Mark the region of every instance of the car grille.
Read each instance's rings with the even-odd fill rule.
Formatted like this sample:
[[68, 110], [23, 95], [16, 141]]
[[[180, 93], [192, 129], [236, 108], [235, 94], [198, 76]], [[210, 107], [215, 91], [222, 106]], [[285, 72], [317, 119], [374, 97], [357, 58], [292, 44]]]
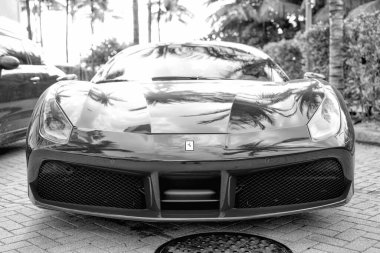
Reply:
[[236, 187], [235, 208], [253, 208], [277, 206], [306, 203], [331, 199], [336, 198], [342, 195], [346, 188], [346, 181], [340, 163], [334, 159], [324, 159], [316, 161], [279, 167], [268, 170], [247, 174], [237, 176]]
[[37, 194], [41, 199], [66, 203], [94, 206], [109, 207], [131, 209], [144, 209], [146, 206], [145, 202], [143, 176], [113, 171], [97, 168], [74, 165], [56, 161], [44, 162], [40, 169], [37, 182]]

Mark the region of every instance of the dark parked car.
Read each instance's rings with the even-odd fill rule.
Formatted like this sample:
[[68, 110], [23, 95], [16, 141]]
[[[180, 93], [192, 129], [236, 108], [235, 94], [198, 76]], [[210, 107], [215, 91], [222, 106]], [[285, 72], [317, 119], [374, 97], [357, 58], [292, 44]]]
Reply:
[[51, 84], [55, 83], [57, 78], [65, 74], [54, 66], [46, 65], [43, 61], [39, 47], [31, 41], [17, 37], [0, 29], [0, 146], [25, 138], [27, 126], [34, 107], [39, 97]]
[[156, 221], [199, 220], [235, 220], [288, 214], [346, 204], [353, 195], [354, 159], [354, 132], [347, 109], [339, 92], [333, 87], [309, 73], [304, 80], [291, 80], [267, 55], [254, 48], [238, 44], [217, 42], [193, 42], [189, 43], [164, 43], [130, 47], [111, 59], [90, 82], [64, 81], [56, 83], [39, 99], [33, 114], [27, 139], [28, 178], [29, 196], [32, 202], [39, 207], [116, 218]]

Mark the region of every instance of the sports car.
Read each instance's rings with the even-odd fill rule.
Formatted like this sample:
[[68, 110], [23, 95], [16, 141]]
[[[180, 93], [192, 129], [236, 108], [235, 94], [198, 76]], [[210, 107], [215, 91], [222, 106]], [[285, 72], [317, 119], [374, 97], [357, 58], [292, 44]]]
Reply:
[[284, 72], [268, 55], [253, 47], [233, 43], [200, 41], [185, 43], [162, 43], [131, 46], [110, 59], [97, 73], [90, 82], [71, 80], [58, 81], [40, 97], [32, 116], [27, 137], [27, 174], [29, 199], [39, 207], [83, 214], [123, 219], [151, 221], [208, 221], [248, 219], [292, 214], [322, 208], [343, 205], [349, 201], [354, 191], [354, 131], [347, 109], [340, 93], [316, 74], [307, 73], [304, 79], [290, 80]]

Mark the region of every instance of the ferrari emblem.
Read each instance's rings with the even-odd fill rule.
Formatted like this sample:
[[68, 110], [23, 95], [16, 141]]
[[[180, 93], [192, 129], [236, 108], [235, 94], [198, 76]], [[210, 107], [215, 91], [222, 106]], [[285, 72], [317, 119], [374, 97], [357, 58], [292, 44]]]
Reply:
[[185, 150], [188, 151], [194, 151], [194, 141], [190, 140], [186, 140], [188, 141], [185, 141]]

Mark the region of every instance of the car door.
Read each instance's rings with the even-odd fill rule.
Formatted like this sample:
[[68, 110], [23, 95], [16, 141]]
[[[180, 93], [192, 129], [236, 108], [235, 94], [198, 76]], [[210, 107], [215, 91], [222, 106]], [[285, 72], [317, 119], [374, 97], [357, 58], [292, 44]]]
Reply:
[[21, 40], [12, 37], [0, 35], [0, 55], [7, 55], [16, 57], [21, 62], [18, 68], [11, 70], [2, 70], [0, 81], [0, 137], [6, 134], [15, 133], [26, 130], [31, 115], [35, 104], [38, 98], [38, 88], [36, 85], [38, 80], [38, 76], [30, 66], [30, 62], [23, 48]]
[[40, 96], [45, 90], [53, 84], [57, 82], [57, 78], [65, 75], [65, 73], [54, 66], [46, 63], [43, 58], [41, 49], [38, 45], [27, 40], [23, 40], [23, 46], [28, 57], [30, 62], [30, 67], [36, 75], [36, 78], [34, 78], [35, 86], [37, 92], [36, 96]]

